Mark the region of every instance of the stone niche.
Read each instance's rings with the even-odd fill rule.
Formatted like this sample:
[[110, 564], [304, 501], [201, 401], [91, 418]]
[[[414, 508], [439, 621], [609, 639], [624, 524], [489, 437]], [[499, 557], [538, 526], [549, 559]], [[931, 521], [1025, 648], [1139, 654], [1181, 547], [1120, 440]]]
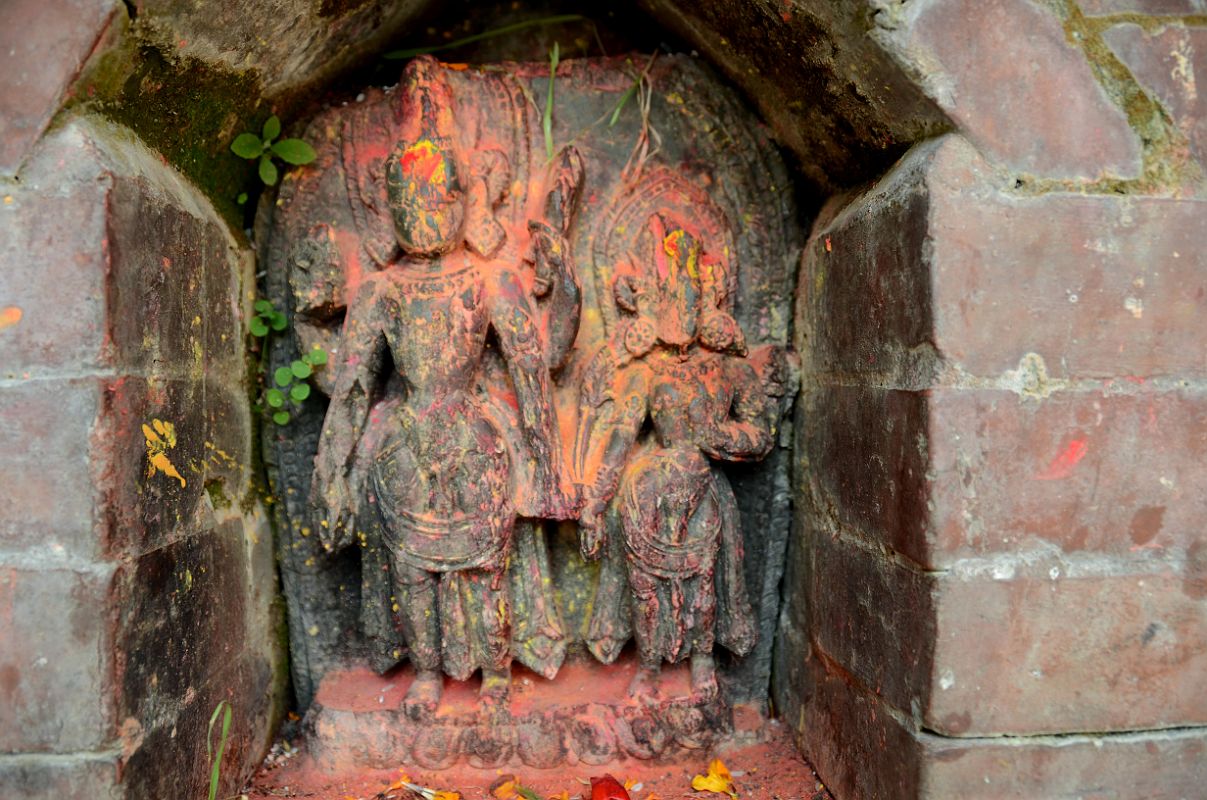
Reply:
[[[550, 85], [550, 63], [450, 66], [426, 58], [408, 67], [401, 83], [315, 117], [304, 136], [319, 152], [313, 165], [289, 173], [268, 221], [262, 255], [269, 299], [288, 316], [288, 330], [271, 341], [268, 375], [318, 346], [331, 355], [284, 426], [267, 425], [263, 452], [278, 502], [279, 550], [295, 692], [308, 717], [312, 753], [337, 765], [387, 766], [408, 758], [429, 769], [452, 765], [602, 763], [617, 757], [665, 757], [733, 735], [757, 735], [757, 722], [734, 734], [735, 705], [765, 716], [790, 517], [788, 412], [799, 376], [788, 346], [795, 275], [803, 241], [789, 173], [764, 128], [733, 92], [695, 57], [662, 55], [564, 60]], [[460, 678], [478, 662], [450, 655], [446, 571], [439, 590], [444, 650], [416, 652], [398, 588], [398, 528], [423, 528], [412, 518], [427, 508], [430, 539], [461, 524], [440, 518], [436, 495], [473, 495], [499, 465], [504, 474], [490, 492], [447, 502], [516, 518], [487, 602], [509, 601], [512, 689], [505, 703], [479, 703], [480, 677], [447, 679], [434, 716], [408, 701], [417, 663], [441, 662]], [[664, 664], [660, 690], [636, 700], [627, 688], [640, 669], [629, 575], [631, 529], [659, 527], [624, 510], [647, 507], [686, 515], [680, 533], [714, 525], [701, 557], [717, 564], [692, 580], [655, 579], [664, 627], [715, 628], [719, 704], [698, 691], [686, 661]], [[718, 425], [756, 430], [759, 444], [717, 444], [711, 458], [659, 419], [713, 403]], [[423, 206], [415, 223], [415, 184], [434, 177], [464, 192], [464, 231], [446, 235], [447, 207]], [[450, 412], [445, 426], [426, 424], [418, 411], [440, 372], [455, 372], [469, 409]], [[597, 560], [584, 559], [580, 518], [608, 468], [621, 474], [613, 493], [646, 492], [637, 502], [594, 495], [601, 542]], [[505, 274], [515, 294], [479, 320], [459, 266], [469, 262], [491, 282]], [[529, 416], [544, 393], [561, 484], [541, 483]], [[335, 463], [350, 487], [343, 499], [358, 509], [344, 526], [320, 504], [314, 474]], [[651, 467], [644, 485], [633, 463], [691, 449], [692, 479], [679, 462]], [[636, 443], [620, 461], [607, 455], [609, 436], [626, 418]], [[360, 311], [385, 294], [384, 348]], [[700, 494], [720, 496], [720, 522], [702, 523]], [[445, 335], [426, 331], [458, 313], [476, 320]], [[539, 345], [533, 351], [513, 317], [524, 310]], [[536, 390], [522, 376], [533, 353], [542, 356]], [[488, 420], [470, 437], [458, 432], [466, 417]], [[424, 234], [440, 240], [427, 256], [413, 256]], [[647, 392], [619, 388], [644, 369]], [[676, 384], [653, 360], [691, 375]], [[419, 511], [388, 496], [394, 481]], [[716, 596], [716, 624], [705, 623], [707, 596]], [[396, 227], [417, 226], [401, 248]], [[363, 422], [352, 434], [339, 424], [344, 417]], [[413, 439], [389, 430], [401, 418]], [[627, 399], [646, 409], [625, 415]], [[505, 445], [480, 445], [497, 433]], [[456, 518], [470, 526], [475, 511]]]

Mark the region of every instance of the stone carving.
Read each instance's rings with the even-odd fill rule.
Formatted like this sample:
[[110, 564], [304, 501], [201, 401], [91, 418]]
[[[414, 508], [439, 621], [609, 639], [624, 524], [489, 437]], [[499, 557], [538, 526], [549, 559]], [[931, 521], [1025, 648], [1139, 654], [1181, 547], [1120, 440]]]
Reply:
[[[782, 165], [738, 107], [689, 61], [671, 59], [648, 74], [666, 93], [613, 128], [598, 121], [633, 82], [620, 61], [567, 62], [557, 75], [559, 147], [547, 158], [533, 97], [548, 78], [546, 64], [466, 71], [422, 57], [408, 64], [399, 87], [318, 117], [307, 134], [320, 156], [283, 187], [267, 253], [270, 295], [287, 299], [291, 338], [274, 343], [274, 361], [321, 343], [333, 356], [316, 383], [329, 402], [311, 401], [265, 446], [283, 499], [282, 569], [290, 607], [296, 683], [305, 702], [321, 674], [345, 675], [360, 662], [383, 674], [403, 662], [414, 672], [390, 717], [393, 736], [383, 761], [407, 751], [423, 764], [501, 763], [515, 753], [529, 763], [655, 756], [707, 743], [728, 729], [729, 697], [751, 697], [737, 661], [718, 672], [715, 647], [764, 661], [770, 645], [758, 641], [772, 619], [783, 549], [765, 532], [742, 525], [752, 503], [774, 509], [786, 532], [782, 461], [732, 480], [725, 464], [760, 461], [773, 452], [796, 385], [796, 364], [783, 345], [796, 247]], [[510, 690], [513, 661], [554, 682], [570, 657], [629, 683], [629, 698], [588, 698], [520, 713]], [[440, 701], [446, 676], [463, 682], [480, 671], [478, 702]], [[313, 710], [326, 728], [350, 719], [321, 691]], [[693, 90], [704, 100], [701, 109], [674, 109]], [[686, 661], [691, 669], [662, 678], [666, 666]], [[637, 664], [621, 656], [633, 641]]]
[[[550, 392], [549, 368], [562, 365], [578, 327], [580, 294], [564, 235], [571, 221], [583, 167], [575, 151], [567, 150], [555, 172], [545, 208], [548, 218], [530, 222], [533, 280], [526, 282], [493, 212], [511, 179], [507, 156], [491, 149], [464, 154], [457, 142], [451, 92], [438, 64], [419, 58], [406, 70], [397, 142], [385, 161], [386, 204], [398, 245], [376, 273], [366, 276], [348, 309], [338, 350], [338, 367], [316, 459], [313, 498], [321, 513], [322, 542], [331, 549], [348, 545], [364, 500], [373, 505], [391, 580], [392, 603], [416, 675], [406, 702], [413, 716], [435, 713], [445, 673], [461, 681], [482, 670], [482, 699], [495, 703], [506, 698], [511, 658], [511, 602], [506, 575], [517, 511], [530, 518], [569, 519], [577, 503], [563, 483], [560, 447]], [[496, 412], [474, 384], [490, 332], [508, 367], [513, 399], [518, 411], [514, 420]], [[381, 382], [388, 354], [398, 379], [374, 405], [374, 387]], [[558, 663], [539, 665], [552, 675]]]

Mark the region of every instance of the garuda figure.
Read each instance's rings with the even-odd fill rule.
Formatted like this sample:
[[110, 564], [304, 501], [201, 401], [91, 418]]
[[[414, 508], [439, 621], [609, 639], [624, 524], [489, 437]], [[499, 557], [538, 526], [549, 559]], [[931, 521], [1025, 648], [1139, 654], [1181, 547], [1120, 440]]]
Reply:
[[[432, 59], [415, 59], [403, 75], [401, 121], [395, 147], [384, 163], [387, 205], [398, 247], [379, 271], [364, 276], [349, 306], [335, 361], [335, 379], [317, 453], [312, 495], [327, 546], [342, 547], [368, 527], [381, 539], [392, 588], [391, 608], [417, 674], [404, 702], [408, 715], [420, 719], [434, 712], [441, 693], [442, 672], [462, 681], [481, 669], [483, 698], [495, 704], [507, 698], [512, 654], [512, 602], [508, 570], [517, 516], [570, 519], [577, 503], [563, 479], [561, 447], [551, 396], [550, 368], [564, 357], [577, 329], [579, 298], [565, 240], [583, 167], [571, 150], [552, 169], [546, 219], [534, 220], [520, 236], [530, 240], [528, 275], [510, 235], [490, 214], [511, 181], [506, 156], [491, 149], [466, 154], [459, 145], [452, 93], [442, 70]], [[496, 344], [505, 365], [507, 388], [493, 390], [483, 382], [485, 352]], [[552, 337], [537, 308], [538, 296], [559, 318]]]

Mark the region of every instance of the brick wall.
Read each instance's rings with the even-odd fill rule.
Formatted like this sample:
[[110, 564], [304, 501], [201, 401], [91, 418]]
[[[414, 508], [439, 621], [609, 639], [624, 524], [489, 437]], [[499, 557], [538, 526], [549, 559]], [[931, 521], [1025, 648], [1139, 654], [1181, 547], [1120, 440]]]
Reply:
[[[776, 703], [837, 798], [1198, 797], [1207, 778], [1207, 505], [1207, 205], [1202, 198], [1206, 117], [1199, 93], [1207, 83], [1207, 8], [1195, 0], [820, 2], [647, 4], [711, 55], [760, 104], [778, 107], [768, 122], [813, 170], [817, 194], [829, 195], [815, 223], [799, 277], [795, 343], [805, 362], [806, 387], [797, 410], [796, 520], [774, 676]], [[842, 185], [852, 159], [872, 163], [869, 129], [885, 131], [884, 150], [902, 155], [887, 173], [861, 186]], [[762, 63], [775, 61], [823, 86], [811, 99], [827, 111], [792, 106], [794, 87]], [[771, 56], [748, 45], [750, 33], [778, 43]], [[946, 135], [922, 131], [937, 107]], [[866, 98], [859, 113], [842, 108], [850, 95]]]
[[[113, 33], [125, 11], [119, 2], [11, 3], [0, 38], [0, 57], [11, 80], [0, 86], [0, 526], [0, 798], [155, 798], [204, 796], [210, 773], [205, 740], [211, 712], [221, 700], [231, 702], [234, 714], [220, 797], [236, 792], [265, 749], [281, 708], [284, 671], [271, 532], [252, 486], [252, 436], [242, 322], [254, 292], [250, 249], [235, 238], [204, 196], [128, 129], [86, 112], [60, 113], [82, 66]], [[162, 443], [161, 461], [151, 461], [150, 441]]]

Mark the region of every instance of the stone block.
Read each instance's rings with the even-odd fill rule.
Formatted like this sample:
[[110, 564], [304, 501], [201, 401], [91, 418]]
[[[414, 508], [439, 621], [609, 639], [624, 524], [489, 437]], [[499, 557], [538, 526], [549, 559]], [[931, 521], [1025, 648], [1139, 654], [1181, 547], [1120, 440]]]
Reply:
[[987, 556], [996, 553], [1049, 553], [1072, 557], [1102, 555], [1128, 562], [1166, 553], [1184, 554], [1204, 541], [1201, 498], [1207, 494], [1207, 476], [1201, 466], [1207, 458], [1207, 394], [1197, 389], [1158, 391], [1124, 381], [1105, 383], [1099, 391], [1061, 391], [1040, 400], [1001, 390], [933, 390], [928, 397], [928, 476], [926, 543], [901, 548], [928, 566], [949, 565], [958, 558]]
[[[1172, 376], [1207, 377], [1207, 257], [1206, 203], [1192, 200], [1048, 194], [1028, 200], [994, 192], [980, 198], [983, 188], [953, 186], [932, 182], [931, 234], [935, 245], [929, 276], [934, 290], [935, 344], [949, 362], [974, 375], [1015, 378], [1020, 360], [1034, 352], [1044, 358], [1047, 377], [1059, 379]], [[954, 159], [938, 168], [964, 168]], [[957, 172], [950, 177], [963, 182], [967, 175]]]
[[47, 2], [32, 0], [7, 0], [4, 9], [4, 25], [0, 27], [0, 69], [6, 77], [0, 88], [0, 174], [12, 175], [58, 109], [69, 87], [111, 23], [120, 4], [114, 0], [54, 0]]
[[0, 753], [24, 752], [67, 753], [98, 748], [108, 743], [115, 733], [112, 704], [114, 664], [106, 608], [113, 567], [97, 566], [86, 569], [37, 569], [0, 565], [0, 668]]
[[142, 35], [169, 51], [177, 51], [180, 57], [199, 60], [225, 72], [252, 72], [269, 96], [305, 84], [313, 85], [381, 48], [430, 5], [430, 0], [386, 0], [376, 3], [342, 0], [272, 0], [268, 4], [246, 0], [202, 5], [186, 0], [136, 0], [135, 6]]
[[[105, 185], [95, 170], [88, 172], [81, 163], [89, 158], [83, 137], [69, 134], [52, 137], [55, 141], [44, 147], [31, 165], [29, 181], [3, 188], [0, 204], [0, 341], [0, 379], [19, 379], [35, 371], [95, 369], [102, 364], [105, 332], [105, 275], [108, 262], [104, 244], [106, 238]], [[60, 183], [50, 175], [56, 168], [65, 172]]]
[[230, 701], [233, 711], [230, 746], [225, 759], [223, 790], [235, 794], [257, 761], [279, 715], [282, 669], [275, 641], [272, 590], [262, 578], [271, 571], [271, 543], [261, 519], [232, 517], [208, 532], [181, 539], [146, 554], [121, 568], [115, 580], [116, 646], [120, 653], [154, 655], [123, 658], [116, 680], [119, 690], [118, 714], [134, 742], [123, 771], [126, 790], [130, 797], [204, 796], [209, 774], [205, 743], [209, 720], [220, 700]]
[[803, 683], [798, 694], [805, 698], [798, 714], [792, 718], [802, 748], [833, 795], [847, 800], [1016, 800], [1039, 798], [1112, 798], [1141, 797], [1168, 800], [1197, 797], [1207, 776], [1207, 728], [1096, 735], [1086, 734], [1052, 737], [949, 738], [918, 729], [909, 717], [852, 682], [840, 668], [815, 658], [804, 658], [798, 673]]
[[803, 262], [796, 342], [811, 369], [835, 373], [881, 373], [890, 385], [909, 388], [962, 381], [969, 375], [1017, 382], [1031, 379], [1018, 368], [1021, 360], [1037, 353], [1044, 363], [1042, 379], [1178, 376], [1207, 376], [1207, 271], [1203, 202], [1186, 199], [1086, 196], [1062, 193], [1026, 197], [1002, 182], [963, 139], [950, 137], [916, 148], [876, 187], [836, 212], [812, 236]]
[[63, 800], [67, 798], [87, 798], [91, 800], [119, 800], [122, 796], [118, 783], [118, 756], [109, 754], [56, 756], [38, 755], [0, 755], [0, 797], [24, 800]]
[[960, 568], [938, 583], [935, 649], [929, 701], [923, 713], [927, 729], [950, 735], [993, 735], [1001, 733], [1063, 733], [1087, 731], [1121, 731], [1207, 725], [1207, 697], [1202, 690], [1202, 676], [1207, 670], [1207, 602], [1179, 559], [1159, 560], [1127, 569], [1055, 558], [1013, 560]]
[[1140, 143], [1121, 109], [1114, 105], [1096, 80], [1082, 52], [1066, 38], [1060, 20], [1037, 4], [1022, 0], [935, 0], [905, 5], [876, 34], [928, 94], [985, 154], [1011, 171], [1046, 178], [1091, 181], [1106, 177], [1127, 178], [1139, 176], [1141, 164]]
[[1207, 2], [1203, 0], [1077, 0], [1077, 4], [1086, 15], [1095, 16], [1115, 14], [1162, 15], [1193, 15], [1207, 13]]
[[0, 378], [14, 378], [50, 370], [116, 369], [202, 375], [208, 368], [241, 381], [243, 368], [242, 285], [250, 280], [250, 262], [202, 196], [126, 130], [93, 117], [74, 118], [44, 140], [22, 173], [22, 183], [7, 192], [0, 206], [0, 293], [6, 306], [0, 309]]
[[799, 401], [803, 422], [797, 427], [799, 457], [804, 459], [796, 474], [800, 483], [798, 504], [806, 526], [821, 530], [843, 530], [925, 564], [940, 561], [944, 556], [932, 554], [930, 519], [941, 510], [928, 505], [936, 481], [943, 477], [930, 475], [928, 394], [922, 392], [853, 386], [823, 386], [804, 390]]
[[101, 435], [93, 457], [105, 465], [102, 481], [108, 544], [113, 554], [137, 554], [152, 551], [180, 538], [211, 529], [223, 508], [240, 504], [249, 486], [251, 449], [250, 418], [243, 389], [208, 380], [177, 380], [126, 376], [107, 381]]
[[[1201, 87], [1207, 86], [1207, 29], [1169, 25], [1148, 33], [1136, 23], [1114, 26], [1104, 34], [1104, 39], [1128, 68], [1146, 92], [1156, 98], [1169, 114], [1178, 130], [1186, 137], [1192, 157], [1202, 166], [1207, 165], [1207, 102]], [[1200, 6], [1196, 13], [1207, 14], [1207, 3], [1185, 0], [1178, 2], [1169, 1], [1166, 6]]]
[[775, 133], [776, 139], [796, 155], [799, 167], [809, 182], [827, 193], [874, 179], [910, 144], [951, 127], [943, 113], [919, 88], [916, 81], [868, 34], [869, 18], [875, 25], [887, 12], [872, 9], [867, 3], [836, 3], [831, 0], [785, 0], [781, 2], [730, 2], [726, 0], [641, 0], [640, 5], [697, 49], [744, 91]]
[[915, 713], [928, 731], [962, 737], [1137, 730], [1207, 724], [1207, 699], [1202, 695], [1200, 678], [1207, 666], [1207, 582], [1181, 558], [1155, 558], [1131, 565], [1056, 556], [1011, 556], [958, 562], [947, 572], [923, 572], [844, 537], [812, 532], [807, 537], [812, 566], [808, 598], [812, 641], [817, 652], [893, 707]]
[[936, 638], [949, 632], [939, 626], [935, 574], [920, 571], [843, 536], [833, 536], [820, 530], [804, 533], [804, 546], [809, 549], [811, 566], [808, 589], [810, 639], [817, 649], [898, 708], [924, 708], [931, 690], [936, 666], [934, 652]]
[[108, 196], [108, 242], [112, 271], [109, 287], [109, 328], [115, 363], [126, 369], [183, 372], [195, 376], [223, 365], [237, 379], [242, 363], [244, 343], [240, 313], [242, 266], [234, 241], [211, 211], [203, 217], [145, 178], [117, 177]]
[[20, 553], [24, 559], [43, 559], [52, 564], [71, 558], [88, 559], [101, 554], [102, 542], [96, 516], [94, 477], [88, 449], [100, 410], [100, 389], [95, 379], [18, 381], [0, 387], [0, 440], [5, 443], [0, 455], [0, 553]]

